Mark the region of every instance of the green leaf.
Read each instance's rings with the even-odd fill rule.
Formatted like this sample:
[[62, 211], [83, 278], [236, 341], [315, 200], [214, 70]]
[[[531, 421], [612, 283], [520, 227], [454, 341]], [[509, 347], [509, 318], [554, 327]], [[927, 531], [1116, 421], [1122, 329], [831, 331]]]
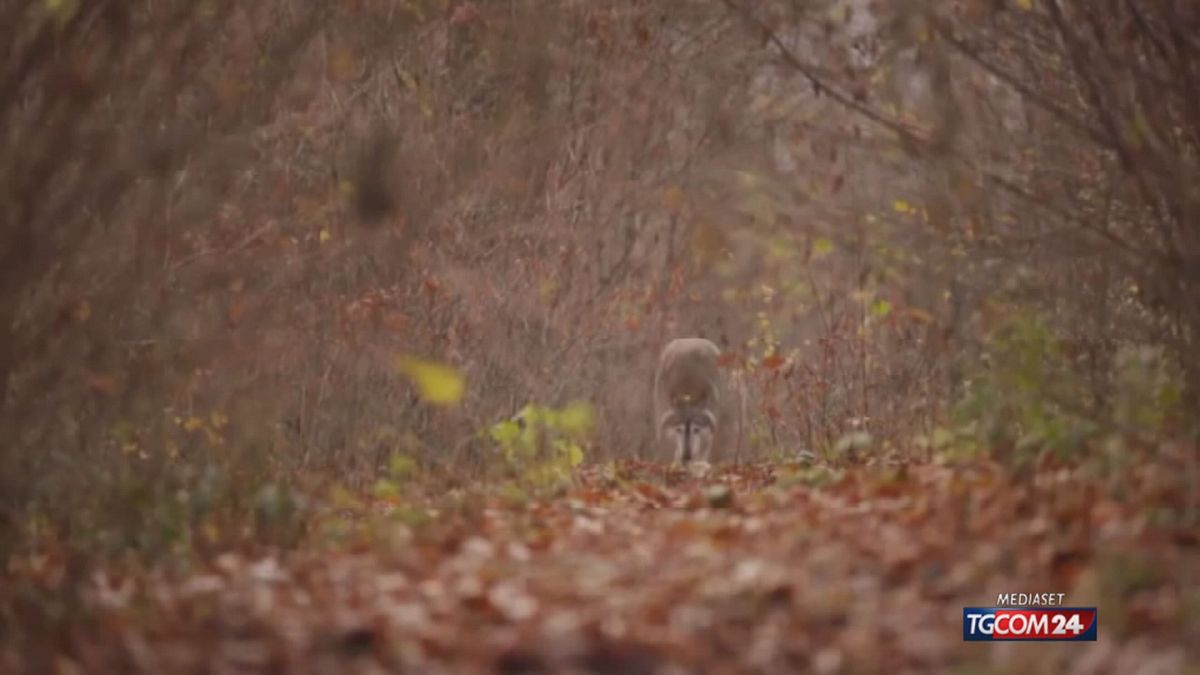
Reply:
[[373, 493], [376, 498], [383, 499], [395, 499], [400, 497], [400, 492], [399, 488], [395, 482], [381, 478], [375, 485], [373, 489]]
[[870, 310], [873, 315], [879, 318], [883, 318], [890, 314], [892, 307], [891, 303], [889, 301], [882, 299], [877, 299], [871, 306]]
[[418, 467], [416, 463], [411, 457], [401, 454], [393, 454], [389, 461], [389, 472], [393, 479], [402, 479], [416, 472]]
[[813, 241], [813, 252], [815, 257], [822, 257], [833, 252], [834, 248], [833, 242], [829, 239], [825, 237], [820, 237]]
[[517, 439], [520, 434], [520, 427], [516, 421], [512, 420], [504, 420], [492, 426], [490, 433], [491, 438], [499, 444], [506, 446], [513, 444]]
[[594, 420], [594, 412], [591, 406], [585, 402], [572, 402], [562, 409], [557, 420], [559, 430], [570, 436], [577, 437], [588, 434], [592, 428]]
[[79, 8], [79, 4], [78, 0], [42, 0], [47, 11], [60, 23], [64, 23], [73, 17]]
[[417, 387], [423, 399], [431, 404], [448, 406], [457, 404], [462, 397], [465, 387], [463, 376], [455, 369], [440, 363], [401, 355], [395, 358], [394, 367], [409, 378]]
[[566, 459], [569, 466], [574, 467], [579, 466], [583, 461], [584, 457], [584, 453], [581, 447], [578, 444], [572, 443], [566, 447]]
[[526, 428], [531, 428], [536, 425], [545, 421], [545, 411], [541, 408], [533, 404], [526, 404], [518, 413], [514, 418], [521, 420]]
[[934, 449], [940, 449], [949, 445], [954, 439], [953, 433], [945, 428], [941, 427], [934, 428], [932, 435], [931, 442]]

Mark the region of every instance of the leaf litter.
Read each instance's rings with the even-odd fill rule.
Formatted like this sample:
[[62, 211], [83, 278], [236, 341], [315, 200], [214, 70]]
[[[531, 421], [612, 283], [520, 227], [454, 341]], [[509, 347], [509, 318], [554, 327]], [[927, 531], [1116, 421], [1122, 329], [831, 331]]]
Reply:
[[[1046, 467], [1029, 476], [984, 461], [955, 465], [857, 466], [814, 481], [804, 465], [752, 465], [711, 470], [703, 477], [636, 461], [583, 469], [566, 493], [521, 500], [478, 489], [416, 525], [385, 519], [388, 535], [335, 545], [313, 541], [285, 553], [225, 552], [186, 571], [165, 565], [94, 571], [73, 585], [52, 559], [11, 560], [1, 596], [7, 628], [0, 640], [0, 667], [6, 672], [564, 673], [1181, 672], [1200, 659], [1200, 549], [1187, 481], [1148, 470], [1131, 472], [1118, 489], [1075, 468]], [[960, 639], [963, 606], [992, 606], [998, 592], [1066, 592], [1069, 604], [1100, 607], [1100, 636], [1096, 643], [1021, 644], [965, 643]], [[31, 611], [32, 598], [63, 605]], [[380, 502], [369, 507], [386, 514], [392, 504]]]

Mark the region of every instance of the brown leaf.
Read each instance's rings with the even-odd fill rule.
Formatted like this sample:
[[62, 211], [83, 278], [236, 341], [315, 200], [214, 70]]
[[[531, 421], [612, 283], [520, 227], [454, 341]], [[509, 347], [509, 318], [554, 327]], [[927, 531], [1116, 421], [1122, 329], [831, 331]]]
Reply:
[[94, 392], [110, 396], [114, 396], [119, 392], [121, 387], [119, 378], [115, 375], [91, 372], [86, 375], [86, 386]]
[[762, 359], [762, 366], [767, 369], [773, 371], [779, 368], [785, 363], [785, 359], [777, 354], [772, 354]]

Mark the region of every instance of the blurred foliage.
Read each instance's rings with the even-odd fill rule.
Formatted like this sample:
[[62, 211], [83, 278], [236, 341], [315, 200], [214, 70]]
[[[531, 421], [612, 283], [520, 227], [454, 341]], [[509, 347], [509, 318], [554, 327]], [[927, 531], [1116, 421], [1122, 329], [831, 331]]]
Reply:
[[1173, 358], [1159, 345], [1133, 345], [1119, 349], [1115, 361], [1113, 420], [1119, 430], [1136, 434], [1145, 439], [1178, 432], [1180, 419], [1184, 412], [1182, 405], [1183, 379], [1181, 370]]
[[594, 411], [588, 403], [574, 402], [558, 409], [527, 403], [515, 417], [495, 423], [488, 431], [488, 435], [496, 444], [505, 464], [520, 482], [538, 488], [562, 487], [571, 480], [575, 469], [585, 460], [585, 448], [594, 426]]
[[1024, 463], [1038, 459], [1042, 453], [1052, 452], [1063, 458], [1092, 447], [1104, 438], [1132, 438], [1151, 439], [1176, 432], [1176, 423], [1180, 418], [1181, 373], [1161, 349], [1147, 346], [1121, 346], [1117, 351], [1111, 399], [1103, 402], [1106, 409], [1100, 408], [1077, 361], [1064, 352], [1059, 339], [1035, 311], [1010, 309], [986, 341], [978, 366], [969, 371], [960, 397], [953, 409], [950, 428], [940, 427], [918, 440], [920, 444], [952, 455], [982, 452]]
[[[976, 449], [1014, 457], [1019, 461], [1031, 459], [1031, 455], [1048, 450], [1065, 452], [1077, 449], [1098, 430], [1094, 423], [1080, 414], [1083, 390], [1077, 377], [1059, 350], [1053, 334], [1035, 315], [1011, 312], [986, 341], [980, 370], [970, 376], [965, 384], [963, 396], [954, 410], [954, 419], [960, 432], [966, 432]], [[965, 449], [960, 442], [955, 449]]]
[[[0, 12], [0, 532], [0, 672], [149, 672], [205, 669], [315, 665], [348, 653], [390, 672], [455, 669], [459, 657], [489, 671], [587, 668], [694, 672], [751, 654], [761, 671], [969, 670], [977, 658], [936, 634], [895, 635], [881, 607], [944, 621], [931, 598], [960, 600], [1016, 578], [1101, 599], [1116, 631], [1101, 653], [1120, 672], [1136, 670], [1168, 636], [1195, 650], [1195, 531], [1200, 518], [1200, 229], [1200, 69], [1200, 4], [1179, 2], [758, 0], [611, 3], [444, 0], [164, 0], [146, 3], [12, 0]], [[652, 437], [649, 377], [663, 343], [681, 335], [710, 336], [752, 388], [748, 441], [768, 463], [686, 470], [634, 461]], [[1034, 673], [1077, 666], [1066, 651], [1053, 668], [1034, 668], [1018, 654], [982, 667]], [[1156, 662], [1163, 673], [1182, 669], [1183, 646]], [[554, 649], [516, 642], [548, 628]], [[674, 645], [668, 656], [637, 640], [649, 634]]]
[[452, 405], [458, 403], [462, 397], [465, 385], [462, 376], [459, 372], [440, 363], [403, 356], [395, 358], [395, 368], [411, 379], [421, 393], [422, 398], [427, 402], [438, 405]]

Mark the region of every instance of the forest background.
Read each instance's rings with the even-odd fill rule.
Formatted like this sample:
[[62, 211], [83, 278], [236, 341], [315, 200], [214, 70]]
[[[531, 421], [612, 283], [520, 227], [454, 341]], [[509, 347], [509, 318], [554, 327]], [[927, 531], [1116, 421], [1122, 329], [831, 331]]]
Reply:
[[[839, 471], [862, 465], [990, 461], [1018, 475], [1050, 466], [1086, 466], [1106, 485], [1148, 470], [1185, 495], [1197, 493], [1200, 349], [1200, 7], [1171, 0], [623, 1], [269, 0], [141, 3], [11, 0], [0, 5], [0, 440], [0, 559], [99, 560], [213, 555], [234, 546], [295, 546], [343, 496], [401, 499], [415, 475], [443, 490], [496, 482], [520, 491], [554, 490], [582, 464], [652, 458], [649, 385], [659, 348], [671, 337], [703, 334], [722, 345], [725, 366], [746, 373], [755, 391], [750, 437], [759, 458], [786, 464], [803, 455]], [[552, 447], [503, 423], [528, 403]], [[1193, 498], [1162, 517], [1194, 532], [1199, 510]]]

